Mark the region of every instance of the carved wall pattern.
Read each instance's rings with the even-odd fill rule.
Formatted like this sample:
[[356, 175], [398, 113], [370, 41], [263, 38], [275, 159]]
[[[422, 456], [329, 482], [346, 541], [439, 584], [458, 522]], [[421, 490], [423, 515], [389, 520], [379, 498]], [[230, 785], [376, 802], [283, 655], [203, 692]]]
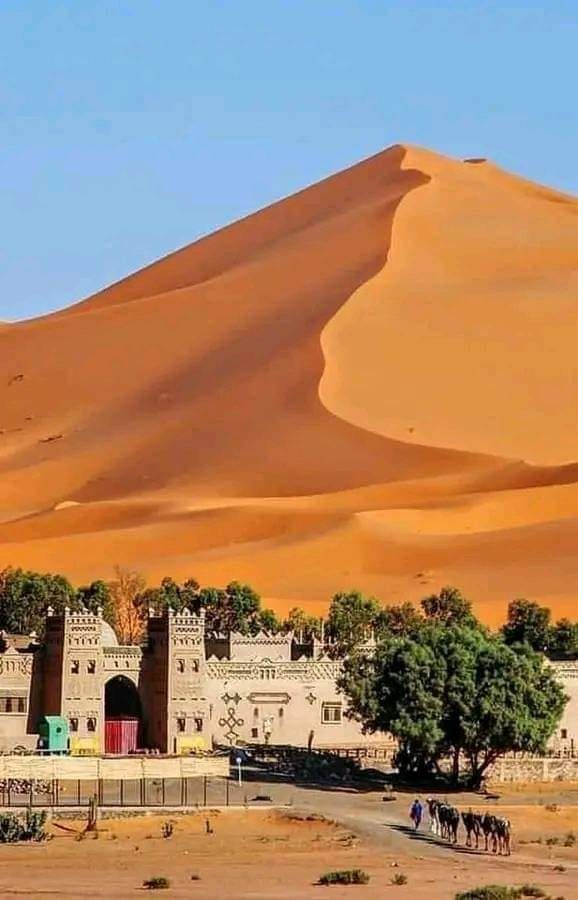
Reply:
[[30, 676], [32, 672], [33, 661], [31, 656], [14, 656], [6, 654], [0, 657], [0, 676], [5, 675], [13, 675]]
[[293, 680], [305, 683], [324, 680], [335, 680], [339, 675], [341, 668], [341, 663], [330, 661], [286, 662], [271, 662], [267, 661], [257, 662], [209, 661], [206, 666], [208, 679], [225, 680]]
[[562, 679], [573, 679], [578, 678], [578, 661], [557, 661], [552, 664], [557, 676]]

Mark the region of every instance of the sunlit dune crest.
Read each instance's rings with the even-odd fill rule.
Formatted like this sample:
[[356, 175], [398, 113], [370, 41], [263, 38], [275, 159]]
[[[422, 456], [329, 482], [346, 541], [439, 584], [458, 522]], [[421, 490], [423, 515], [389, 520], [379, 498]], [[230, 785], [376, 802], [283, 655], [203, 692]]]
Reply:
[[219, 584], [234, 578], [249, 581], [281, 609], [297, 603], [319, 610], [335, 590], [357, 587], [391, 601], [415, 599], [446, 582], [460, 585], [488, 621], [502, 617], [506, 600], [523, 594], [548, 601], [558, 612], [570, 611], [578, 582], [578, 435], [575, 406], [578, 384], [578, 201], [509, 174], [484, 160], [455, 161], [424, 150], [397, 146], [192, 244], [66, 310], [31, 321], [0, 326], [0, 563], [63, 571], [76, 580], [109, 575], [116, 562], [140, 569], [153, 580], [166, 574]]

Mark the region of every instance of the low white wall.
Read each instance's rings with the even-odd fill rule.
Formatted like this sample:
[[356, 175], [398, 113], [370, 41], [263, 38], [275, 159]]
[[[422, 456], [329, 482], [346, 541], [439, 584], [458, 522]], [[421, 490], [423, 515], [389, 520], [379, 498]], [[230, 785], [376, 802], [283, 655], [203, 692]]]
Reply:
[[127, 758], [108, 758], [53, 756], [42, 757], [28, 756], [0, 756], [0, 779], [61, 780], [71, 779], [88, 780], [132, 780], [156, 778], [186, 778], [206, 776], [229, 776], [229, 757]]

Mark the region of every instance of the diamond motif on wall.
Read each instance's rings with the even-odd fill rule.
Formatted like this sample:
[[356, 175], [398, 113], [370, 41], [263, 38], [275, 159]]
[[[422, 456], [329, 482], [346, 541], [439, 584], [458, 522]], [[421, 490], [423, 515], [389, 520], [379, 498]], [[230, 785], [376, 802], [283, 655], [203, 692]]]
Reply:
[[305, 699], [312, 705], [317, 699], [317, 698], [311, 691], [306, 697]]
[[232, 703], [236, 705], [242, 700], [241, 696], [237, 693], [230, 695], [227, 691], [221, 698], [225, 704]]
[[227, 709], [227, 716], [219, 719], [219, 726], [227, 729], [224, 734], [224, 736], [230, 744], [233, 744], [234, 740], [238, 738], [237, 728], [244, 725], [244, 718], [237, 718], [234, 706], [232, 706]]

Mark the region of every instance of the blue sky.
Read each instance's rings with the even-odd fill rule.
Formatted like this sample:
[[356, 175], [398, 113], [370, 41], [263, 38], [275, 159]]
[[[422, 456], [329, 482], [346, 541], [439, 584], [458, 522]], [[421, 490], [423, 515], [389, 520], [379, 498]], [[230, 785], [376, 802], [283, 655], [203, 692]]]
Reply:
[[0, 320], [27, 317], [67, 305], [197, 237], [396, 142], [416, 143], [454, 156], [488, 156], [513, 171], [571, 192], [578, 192], [578, 9], [575, 0], [545, 0], [541, 3], [354, 0], [0, 0], [0, 187], [3, 204], [0, 249]]

